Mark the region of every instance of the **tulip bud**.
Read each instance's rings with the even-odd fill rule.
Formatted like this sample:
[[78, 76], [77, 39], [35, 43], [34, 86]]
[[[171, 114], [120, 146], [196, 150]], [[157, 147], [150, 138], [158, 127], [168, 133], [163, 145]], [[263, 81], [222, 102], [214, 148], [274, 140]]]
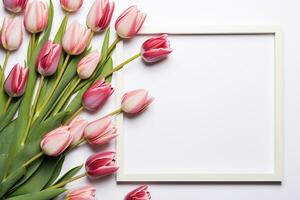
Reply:
[[9, 51], [13, 51], [17, 49], [21, 46], [23, 38], [22, 24], [20, 20], [16, 17], [5, 17], [2, 28], [1, 35], [1, 42], [4, 48]]
[[110, 117], [105, 117], [89, 123], [84, 130], [84, 136], [89, 143], [91, 144], [98, 145], [102, 145], [107, 143], [116, 137], [117, 137], [116, 129], [112, 122], [111, 123]]
[[99, 51], [95, 50], [87, 55], [83, 58], [81, 59], [77, 66], [77, 70], [78, 76], [82, 79], [88, 79], [92, 75], [101, 59], [101, 57]]
[[142, 46], [141, 51], [141, 55], [144, 60], [145, 61], [150, 63], [152, 62], [156, 62], [164, 58], [169, 55], [172, 51], [172, 50], [170, 47], [169, 42], [167, 38], [167, 34], [163, 34], [163, 35], [151, 38], [145, 41]]
[[90, 111], [95, 111], [99, 109], [107, 100], [110, 97], [114, 90], [113, 89], [109, 83], [106, 83], [104, 78], [102, 78], [94, 83], [87, 91], [83, 94], [82, 101], [84, 108]]
[[29, 0], [3, 0], [4, 7], [8, 10], [14, 13], [18, 13], [23, 11], [25, 8], [28, 1]]
[[95, 200], [96, 193], [96, 189], [94, 187], [90, 186], [85, 186], [72, 191], [67, 194], [66, 200]]
[[102, 153], [97, 153], [93, 155], [88, 158], [85, 164], [85, 168], [87, 173], [89, 177], [95, 178], [99, 178], [103, 176], [109, 175], [115, 173], [118, 169], [117, 165], [116, 167], [115, 164], [115, 152], [100, 152]]
[[81, 7], [83, 3], [83, 0], [60, 0], [60, 3], [63, 9], [68, 12], [73, 12], [78, 11]]
[[122, 111], [128, 114], [136, 114], [144, 110], [154, 99], [154, 98], [148, 96], [148, 92], [147, 91], [142, 89], [137, 89], [139, 90], [134, 90], [124, 94], [122, 98], [121, 107]]
[[118, 35], [122, 38], [131, 38], [135, 36], [137, 34], [144, 22], [146, 17], [146, 14], [142, 13], [137, 7], [138, 6], [131, 6], [120, 15], [117, 19], [115, 23], [115, 28]]
[[33, 2], [29, 3], [30, 4], [26, 7], [24, 17], [24, 25], [28, 32], [29, 31], [31, 33], [38, 33], [43, 31], [46, 29], [48, 22], [48, 11], [49, 9], [47, 3], [43, 1], [34, 0]]
[[124, 199], [125, 200], [150, 200], [151, 198], [151, 196], [148, 190], [147, 191], [148, 187], [147, 185], [143, 185], [135, 189], [129, 193], [128, 193]]
[[64, 150], [68, 148], [72, 141], [72, 135], [71, 135], [68, 127], [66, 126], [62, 126], [64, 127], [60, 127], [46, 134], [42, 139], [40, 143], [40, 146], [44, 154], [55, 157], [59, 156], [60, 154], [64, 152]]
[[86, 23], [89, 28], [95, 32], [97, 32], [105, 30], [108, 26], [111, 20], [114, 9], [114, 2], [110, 2], [109, 0], [95, 0], [88, 14]]
[[29, 68], [23, 68], [21, 65], [17, 64], [16, 64], [10, 72], [4, 83], [4, 88], [7, 94], [11, 97], [17, 97], [22, 96], [25, 91], [25, 90], [27, 83], [29, 71]]
[[86, 120], [82, 119], [78, 116], [72, 120], [68, 126], [69, 126], [69, 130], [71, 135], [73, 139], [71, 144], [73, 145], [75, 144], [83, 138], [84, 130], [86, 127], [88, 123]]
[[62, 49], [60, 45], [58, 44], [56, 44], [49, 40], [49, 41], [46, 42], [40, 51], [40, 52], [36, 61], [36, 68], [39, 73], [44, 76], [50, 76], [54, 74], [57, 70], [61, 54], [62, 54]]
[[91, 30], [82, 25], [75, 21], [76, 22], [72, 22], [65, 32], [62, 41], [62, 45], [64, 49], [68, 54], [73, 55], [78, 55], [82, 53], [85, 49], [89, 38], [90, 36]]

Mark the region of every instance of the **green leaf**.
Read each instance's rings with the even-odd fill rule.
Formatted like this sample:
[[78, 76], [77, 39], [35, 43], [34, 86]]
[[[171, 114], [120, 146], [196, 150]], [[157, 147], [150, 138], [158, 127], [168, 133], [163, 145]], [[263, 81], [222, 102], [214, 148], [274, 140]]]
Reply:
[[109, 44], [110, 36], [110, 28], [108, 28], [106, 32], [105, 37], [103, 41], [102, 48], [101, 52], [102, 58], [106, 58], [108, 53]]
[[15, 115], [17, 111], [21, 101], [21, 99], [16, 100], [18, 101], [13, 101], [11, 104], [11, 105], [6, 113], [2, 114], [0, 117], [0, 123], [1, 121], [0, 127], [0, 131], [4, 129], [11, 121]]
[[7, 200], [48, 200], [53, 198], [56, 197], [62, 193], [66, 191], [66, 189], [62, 188], [54, 189], [56, 188], [50, 188], [37, 192], [30, 193], [23, 195], [17, 196], [6, 199]]
[[55, 185], [71, 178], [77, 174], [81, 169], [83, 165], [82, 165], [75, 167], [71, 169], [67, 172], [60, 178], [53, 184]]
[[0, 153], [3, 154], [8, 154], [11, 144], [14, 139], [14, 132], [16, 125], [16, 121], [14, 121], [11, 123], [3, 129], [0, 133]]
[[[103, 77], [104, 75], [110, 72], [113, 68], [113, 62], [111, 57], [110, 57], [103, 67], [103, 69], [100, 75], [101, 76]], [[107, 83], [111, 83], [112, 79], [112, 76], [110, 76], [105, 79], [105, 80]]]
[[1, 183], [4, 176], [5, 166], [6, 159], [8, 158], [8, 154], [0, 154], [0, 181]]
[[26, 173], [26, 169], [24, 167], [20, 167], [19, 169], [14, 172], [14, 173], [10, 175], [5, 179], [3, 181], [1, 185], [0, 192], [0, 197], [2, 197], [16, 182]]
[[[3, 108], [4, 108], [8, 99], [8, 97], [5, 92], [4, 89], [3, 85], [4, 83], [5, 78], [3, 70], [3, 69], [0, 65], [0, 108]], [[0, 112], [1, 114], [5, 114], [4, 109], [2, 109]]]
[[59, 44], [61, 43], [64, 32], [65, 32], [68, 21], [68, 15], [65, 15], [56, 34], [54, 40], [55, 43]]
[[65, 159], [65, 156], [61, 156], [61, 157], [58, 162], [52, 175], [48, 182], [45, 186], [44, 188], [47, 188], [56, 180], [60, 173]]

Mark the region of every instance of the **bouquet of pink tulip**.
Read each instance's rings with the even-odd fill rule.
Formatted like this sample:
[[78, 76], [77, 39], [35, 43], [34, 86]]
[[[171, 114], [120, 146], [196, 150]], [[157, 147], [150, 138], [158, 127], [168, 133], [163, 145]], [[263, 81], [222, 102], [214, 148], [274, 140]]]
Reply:
[[[13, 13], [4, 19], [1, 34], [1, 43], [6, 52], [3, 64], [0, 68], [0, 179], [0, 199], [15, 200], [45, 200], [54, 198], [67, 190], [65, 186], [69, 183], [83, 177], [98, 178], [115, 173], [118, 169], [115, 163], [115, 152], [100, 152], [90, 156], [85, 163], [85, 172], [77, 176], [82, 166], [76, 166], [61, 176], [61, 170], [65, 157], [71, 151], [86, 142], [90, 145], [103, 145], [117, 137], [117, 130], [113, 122], [112, 117], [121, 113], [129, 115], [136, 115], [143, 111], [153, 100], [146, 90], [140, 89], [128, 92], [123, 95], [120, 107], [99, 119], [89, 122], [78, 116], [81, 111], [96, 112], [104, 105], [114, 91], [111, 85], [112, 75], [130, 62], [140, 57], [146, 62], [155, 62], [166, 57], [171, 51], [166, 35], [161, 35], [150, 39], [144, 42], [139, 53], [114, 67], [111, 55], [119, 41], [132, 38], [136, 35], [147, 16], [135, 6], [131, 6], [118, 17], [115, 23], [116, 38], [110, 45], [110, 23], [114, 9], [114, 2], [107, 0], [95, 0], [87, 16], [86, 23], [87, 27], [75, 21], [69, 23], [69, 13], [78, 11], [83, 4], [83, 0], [60, 0], [61, 6], [66, 13], [53, 39], [49, 39], [53, 20], [54, 12], [52, 1], [34, 0], [30, 2], [26, 0], [2, 0], [6, 10]], [[16, 64], [5, 78], [5, 73], [10, 53], [20, 48], [23, 38], [23, 26], [19, 16], [14, 15], [24, 12], [24, 26], [31, 35], [24, 66]], [[73, 200], [95, 199], [95, 189], [91, 186], [86, 186], [67, 193], [66, 199]], [[146, 200], [151, 198], [146, 186], [142, 186], [127, 194], [126, 200], [141, 199]], [[94, 49], [91, 44], [94, 34], [105, 31], [101, 50]]]

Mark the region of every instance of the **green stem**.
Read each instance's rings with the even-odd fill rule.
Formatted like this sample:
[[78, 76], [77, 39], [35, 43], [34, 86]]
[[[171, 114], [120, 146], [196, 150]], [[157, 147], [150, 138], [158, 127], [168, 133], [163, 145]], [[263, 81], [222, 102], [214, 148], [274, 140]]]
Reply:
[[109, 55], [115, 47], [118, 42], [122, 40], [122, 38], [117, 35], [117, 36], [113, 42], [108, 49], [108, 51], [107, 55]]
[[32, 36], [32, 40], [31, 53], [30, 57], [31, 57], [33, 52], [34, 52], [35, 46], [36, 34], [33, 33]]
[[7, 65], [10, 55], [10, 51], [6, 51], [5, 59], [2, 67], [3, 69], [3, 73], [4, 75]]
[[47, 96], [45, 100], [43, 105], [41, 107], [36, 113], [33, 121], [35, 121], [37, 117], [38, 117], [41, 112], [42, 111], [43, 111], [45, 107], [48, 103], [52, 96], [56, 88], [57, 87], [60, 80], [61, 79], [67, 65], [70, 57], [70, 55], [68, 54], [65, 59], [61, 70], [52, 88], [52, 89]]
[[44, 155], [43, 152], [41, 152], [39, 153], [33, 157], [25, 163], [24, 162], [23, 167], [27, 167], [28, 166], [35, 161]]
[[65, 123], [65, 124], [69, 124], [72, 120], [74, 118], [84, 109], [82, 106], [72, 115], [71, 116]]
[[121, 113], [122, 112], [122, 108], [119, 108], [110, 113], [104, 116], [103, 118], [110, 116], [116, 115]]
[[12, 97], [9, 97], [5, 106], [4, 111], [5, 112], [6, 112], [12, 100]]
[[83, 173], [79, 175], [71, 178], [55, 185], [54, 185], [49, 188], [58, 188], [63, 187], [67, 184], [74, 181], [84, 177], [88, 175], [85, 173]]
[[86, 47], [88, 48], [90, 46], [92, 39], [94, 35], [94, 33], [92, 30], [91, 33], [88, 39]]
[[107, 73], [109, 74], [104, 75], [104, 78], [106, 78], [110, 76], [115, 72], [121, 69], [127, 64], [141, 56], [141, 53], [139, 53], [135, 55], [121, 63], [114, 68], [109, 72]]

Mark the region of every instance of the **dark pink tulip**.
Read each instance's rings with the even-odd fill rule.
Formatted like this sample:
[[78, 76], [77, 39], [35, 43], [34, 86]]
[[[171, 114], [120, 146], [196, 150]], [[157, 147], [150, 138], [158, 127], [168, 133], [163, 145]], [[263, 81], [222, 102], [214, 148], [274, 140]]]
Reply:
[[131, 6], [122, 13], [117, 19], [115, 23], [115, 28], [118, 35], [122, 38], [131, 38], [135, 36], [138, 32], [142, 26], [145, 20], [146, 16], [146, 14], [141, 12], [137, 7], [138, 6]]
[[111, 20], [114, 9], [114, 2], [107, 0], [95, 0], [88, 14], [86, 22], [87, 26], [93, 31], [95, 32], [99, 32], [105, 30], [108, 26]]
[[116, 132], [117, 130], [111, 120], [110, 117], [104, 117], [106, 118], [102, 118], [89, 123], [84, 130], [84, 136], [87, 141], [91, 144], [96, 145], [102, 145], [107, 143], [116, 137], [117, 137], [117, 133]]
[[7, 94], [11, 97], [17, 97], [22, 96], [25, 91], [25, 90], [27, 83], [29, 71], [29, 68], [23, 68], [21, 65], [17, 64], [16, 64], [10, 72], [4, 84], [4, 88]]
[[151, 196], [148, 190], [148, 186], [147, 185], [143, 185], [135, 189], [129, 193], [128, 193], [124, 199], [125, 200], [150, 200], [151, 198]]
[[121, 107], [122, 111], [128, 114], [136, 114], [143, 111], [154, 99], [155, 98], [149, 97], [149, 96], [147, 91], [142, 89], [137, 89], [139, 90], [135, 90], [125, 93], [122, 98]]
[[11, 51], [17, 50], [21, 45], [23, 40], [23, 28], [22, 23], [18, 17], [5, 17], [3, 23], [1, 33], [1, 41], [2, 45], [6, 50]]
[[104, 104], [114, 91], [110, 84], [105, 82], [105, 81], [104, 77], [96, 82], [83, 94], [82, 101], [84, 108], [90, 111], [95, 111], [99, 109], [100, 107], [104, 105]]
[[141, 49], [141, 55], [143, 59], [147, 62], [151, 63], [152, 62], [156, 62], [164, 58], [169, 55], [172, 51], [169, 42], [167, 38], [168, 34], [164, 34], [156, 37], [154, 37], [149, 39], [144, 42]]
[[8, 10], [14, 13], [18, 13], [23, 11], [25, 8], [28, 1], [29, 0], [3, 0], [4, 7]]
[[54, 74], [57, 70], [61, 54], [62, 54], [62, 47], [58, 44], [56, 44], [49, 40], [45, 43], [40, 52], [36, 61], [36, 68], [39, 73], [44, 76], [50, 76]]
[[60, 5], [61, 3], [62, 8], [68, 12], [74, 12], [80, 9], [83, 3], [83, 0], [60, 0]]
[[96, 200], [95, 195], [96, 197], [96, 188], [95, 188], [91, 186], [85, 186], [80, 188], [79, 188], [68, 193], [66, 199], [67, 200]]
[[85, 164], [85, 168], [87, 173], [89, 177], [95, 178], [99, 178], [103, 176], [109, 175], [115, 173], [118, 169], [117, 165], [116, 167], [115, 164], [115, 152], [100, 152], [102, 153], [97, 153], [93, 155], [88, 158]]

